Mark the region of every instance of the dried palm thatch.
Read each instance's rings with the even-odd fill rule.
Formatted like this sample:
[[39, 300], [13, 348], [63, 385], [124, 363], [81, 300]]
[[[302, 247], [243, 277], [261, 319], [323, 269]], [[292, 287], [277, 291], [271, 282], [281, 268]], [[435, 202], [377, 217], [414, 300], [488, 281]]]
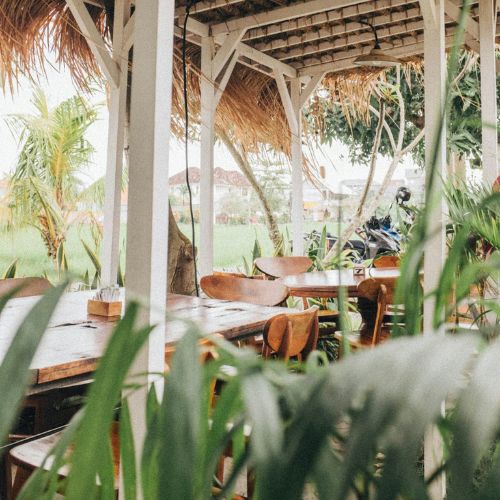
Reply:
[[[78, 85], [83, 88], [88, 88], [90, 79], [102, 77], [99, 68], [65, 1], [57, 0], [0, 0], [0, 80], [13, 89], [20, 75], [36, 78], [44, 69], [47, 53], [55, 54], [56, 62], [67, 67]], [[109, 41], [110, 37], [110, 18], [101, 7], [89, 5], [88, 10], [100, 33]]]
[[[306, 123], [306, 134], [321, 144], [322, 132], [326, 128], [324, 123], [325, 115], [323, 107], [325, 101], [325, 93], [328, 97], [329, 106], [340, 106], [347, 122], [352, 125], [354, 121], [360, 121], [369, 124], [374, 116], [370, 108], [373, 97], [381, 98], [388, 83], [387, 79], [388, 69], [365, 68], [360, 67], [352, 70], [336, 73], [330, 73], [324, 77], [320, 87], [309, 103], [307, 111], [309, 119]], [[411, 75], [416, 73], [423, 76], [423, 60], [419, 57], [414, 57], [403, 61], [400, 67], [401, 75], [411, 87]]]
[[[256, 152], [262, 143], [269, 145], [276, 151], [289, 155], [290, 149], [290, 134], [286, 118], [277, 87], [274, 79], [253, 70], [245, 66], [237, 64], [218, 105], [215, 120], [215, 129], [229, 131], [230, 135], [248, 152]], [[190, 117], [194, 125], [199, 125], [200, 115], [200, 50], [196, 47], [191, 47], [187, 55], [189, 61], [188, 74], [189, 93], [188, 93]], [[182, 59], [180, 51], [176, 50], [174, 55], [173, 112], [172, 128], [175, 136], [182, 137], [184, 132], [184, 111], [182, 69]]]
[[[90, 89], [95, 81], [103, 82], [102, 75], [86, 40], [80, 31], [65, 1], [59, 0], [0, 0], [0, 81], [12, 89], [16, 86], [20, 75], [27, 76], [37, 79], [44, 70], [47, 53], [55, 54], [56, 62], [68, 68], [77, 85], [83, 89]], [[286, 156], [290, 155], [290, 132], [277, 87], [273, 78], [242, 65], [237, 64], [218, 106], [216, 116], [216, 130], [224, 129], [248, 152], [257, 152], [259, 145], [263, 144]], [[357, 70], [332, 75], [325, 79], [323, 88], [330, 92], [333, 100], [342, 106], [348, 119], [354, 111], [366, 114], [366, 104], [384, 77], [384, 72], [378, 71]], [[189, 68], [188, 73], [190, 115], [194, 126], [191, 134], [196, 134], [200, 116], [200, 48], [191, 44], [188, 51]], [[177, 137], [183, 136], [184, 121], [182, 83], [182, 65], [180, 51], [177, 46], [174, 59], [173, 111], [172, 130]], [[87, 5], [90, 14], [106, 44], [110, 41], [112, 32], [113, 4], [112, 0], [105, 0], [102, 6]], [[313, 133], [318, 131], [308, 129]]]

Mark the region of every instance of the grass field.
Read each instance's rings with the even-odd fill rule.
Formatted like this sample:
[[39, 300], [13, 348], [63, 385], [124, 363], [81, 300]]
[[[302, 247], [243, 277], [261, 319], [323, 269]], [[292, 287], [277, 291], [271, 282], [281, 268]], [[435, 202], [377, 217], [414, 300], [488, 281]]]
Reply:
[[[0, 276], [11, 262], [17, 259], [17, 276], [39, 276], [45, 272], [53, 278], [56, 274], [53, 264], [47, 256], [45, 248], [37, 230], [29, 228], [9, 233], [0, 233]], [[214, 246], [215, 268], [220, 269], [235, 269], [242, 266], [242, 256], [250, 257], [256, 236], [261, 243], [263, 255], [272, 255], [272, 247], [264, 225], [216, 225], [214, 231]], [[85, 227], [71, 229], [66, 244], [66, 253], [70, 271], [78, 275], [83, 275], [87, 269], [90, 275], [94, 272], [94, 268], [81, 243], [81, 239], [85, 240], [91, 247], [93, 245], [89, 229]], [[307, 223], [304, 230], [322, 229], [323, 223]], [[188, 224], [179, 226], [189, 238], [191, 229]], [[328, 224], [328, 230], [336, 234], [336, 224]], [[197, 246], [201, 247], [202, 243], [197, 237]], [[283, 231], [286, 226], [280, 227]]]

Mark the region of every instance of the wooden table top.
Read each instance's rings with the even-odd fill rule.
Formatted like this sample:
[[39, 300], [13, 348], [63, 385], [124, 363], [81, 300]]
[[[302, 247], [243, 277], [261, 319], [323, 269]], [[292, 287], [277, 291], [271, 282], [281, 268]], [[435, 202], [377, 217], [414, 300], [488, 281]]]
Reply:
[[[102, 356], [116, 321], [97, 316], [88, 315], [86, 310], [88, 298], [92, 296], [93, 292], [75, 292], [65, 294], [59, 303], [32, 363], [33, 379], [34, 386], [87, 375], [94, 371], [98, 360]], [[180, 320], [187, 319], [196, 322], [205, 334], [220, 334], [230, 340], [262, 333], [266, 320], [284, 311], [280, 307], [263, 307], [245, 303], [224, 301], [169, 294], [167, 310], [176, 318], [168, 321], [166, 329], [166, 344], [170, 344], [180, 339], [185, 331], [185, 324]], [[12, 299], [0, 316], [0, 363], [5, 354], [18, 325], [39, 297]]]
[[400, 274], [399, 268], [370, 268], [366, 270], [364, 275], [355, 275], [353, 269], [348, 269], [324, 271], [317, 271], [287, 276], [279, 280], [288, 287], [292, 296], [303, 297], [336, 297], [340, 287], [344, 287], [350, 296], [355, 296], [358, 284], [365, 279], [372, 277], [377, 279], [392, 278], [398, 278]]

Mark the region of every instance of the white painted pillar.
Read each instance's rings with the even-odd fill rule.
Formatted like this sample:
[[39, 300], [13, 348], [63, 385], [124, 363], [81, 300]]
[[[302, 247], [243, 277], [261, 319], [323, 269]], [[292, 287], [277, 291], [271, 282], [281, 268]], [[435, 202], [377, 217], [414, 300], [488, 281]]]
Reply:
[[[424, 17], [425, 122], [425, 156], [427, 181], [429, 181], [431, 171], [434, 167], [434, 181], [432, 190], [428, 194], [426, 202], [431, 209], [428, 221], [429, 226], [428, 231], [429, 238], [425, 247], [424, 270], [424, 294], [436, 289], [444, 265], [446, 245], [445, 240], [444, 205], [441, 177], [446, 177], [446, 123], [444, 119], [446, 70], [444, 11], [444, 0], [420, 0], [421, 6]], [[427, 433], [424, 445], [424, 470], [427, 477], [439, 467], [443, 459], [443, 447], [438, 430], [434, 428]], [[433, 328], [433, 319], [435, 307], [434, 297], [424, 302], [424, 336], [442, 332], [435, 332]], [[446, 481], [443, 473], [430, 485], [430, 496], [434, 499], [442, 499], [445, 495]]]
[[300, 256], [304, 254], [304, 248], [303, 229], [304, 225], [303, 216], [304, 212], [303, 207], [303, 165], [302, 148], [301, 103], [301, 83], [299, 78], [291, 79], [290, 88], [290, 94], [294, 117], [294, 121], [290, 123], [291, 132], [292, 178], [292, 211], [291, 215], [292, 223], [293, 255]]
[[211, 274], [213, 270], [214, 251], [214, 148], [215, 134], [214, 130], [215, 120], [215, 90], [213, 74], [214, 41], [212, 37], [202, 37], [201, 70], [202, 74], [200, 79], [201, 95], [201, 135], [200, 158], [200, 239], [198, 243], [199, 265], [201, 276]]
[[[172, 68], [174, 27], [174, 3], [170, 0], [140, 0], [135, 7], [135, 29], [131, 99], [128, 220], [127, 233], [126, 275], [127, 279], [126, 296], [127, 302], [139, 297], [149, 305], [142, 307], [139, 323], [157, 325], [135, 362], [131, 370], [131, 374], [164, 371], [165, 313], [167, 293], [168, 205], [168, 171], [171, 110]], [[144, 387], [129, 397], [136, 453], [140, 455], [146, 430], [145, 405], [148, 388]], [[152, 380], [144, 377], [144, 383]], [[137, 483], [141, 484], [139, 477]]]
[[110, 98], [107, 155], [105, 184], [104, 225], [103, 232], [103, 240], [101, 252], [101, 282], [103, 286], [114, 285], [117, 281], [117, 277], [119, 262], [120, 229], [121, 192], [124, 152], [124, 139], [126, 120], [126, 110], [128, 70], [128, 63], [127, 54], [123, 54], [124, 36], [123, 38], [124, 27], [130, 16], [130, 0], [115, 0], [115, 15], [113, 33], [113, 57], [120, 69], [119, 86], [110, 90]]
[[490, 187], [499, 175], [498, 160], [498, 152], [496, 82], [496, 64], [495, 45], [496, 23], [496, 0], [480, 0], [479, 5], [480, 47], [481, 93], [482, 137], [483, 163], [483, 181]]

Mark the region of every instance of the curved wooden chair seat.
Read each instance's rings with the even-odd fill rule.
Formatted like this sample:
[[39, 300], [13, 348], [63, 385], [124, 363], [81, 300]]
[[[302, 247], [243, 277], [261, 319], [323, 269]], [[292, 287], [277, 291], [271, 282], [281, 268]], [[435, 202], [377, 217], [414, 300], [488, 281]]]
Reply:
[[254, 262], [255, 267], [261, 272], [267, 276], [274, 279], [280, 278], [291, 275], [300, 274], [306, 272], [311, 268], [313, 263], [310, 258], [303, 256], [288, 256], [284, 257], [265, 257], [257, 258]]
[[272, 281], [262, 280], [256, 280], [228, 275], [215, 274], [202, 277], [200, 285], [205, 294], [210, 298], [222, 300], [236, 301], [245, 302], [257, 305], [268, 306], [277, 306], [283, 304], [289, 296], [289, 291], [287, 287], [280, 283]]
[[[254, 264], [257, 269], [269, 278], [278, 279], [286, 276], [304, 273], [312, 267], [313, 263], [309, 257], [301, 256], [287, 256], [285, 257], [262, 257], [255, 260]], [[318, 311], [319, 323], [333, 323], [337, 324], [340, 312], [326, 309], [326, 298], [323, 305], [325, 308]], [[321, 335], [328, 335], [335, 332], [335, 327], [321, 328]], [[303, 297], [303, 305], [306, 310], [309, 306], [308, 299]]]
[[400, 267], [400, 262], [401, 260], [399, 256], [395, 255], [382, 255], [382, 256], [375, 258], [372, 265], [376, 268], [395, 268]]
[[281, 359], [288, 360], [293, 357], [300, 361], [305, 360], [310, 353], [316, 348], [319, 330], [318, 321], [318, 307], [314, 306], [305, 311], [281, 314], [274, 317], [267, 321], [264, 330], [263, 338], [264, 342], [263, 353], [263, 358], [268, 358], [274, 355]]
[[19, 288], [15, 295], [16, 298], [28, 297], [40, 295], [44, 293], [53, 286], [51, 284], [47, 279], [40, 277], [28, 277], [24, 278], [18, 278], [0, 279], [0, 296]]
[[358, 309], [362, 318], [362, 324], [359, 332], [335, 332], [335, 338], [341, 342], [346, 337], [350, 347], [353, 350], [368, 348], [373, 347], [387, 338], [389, 330], [383, 326], [388, 302], [393, 299], [393, 287], [389, 287], [380, 280], [372, 278], [368, 278], [359, 283], [357, 288], [358, 292]]

